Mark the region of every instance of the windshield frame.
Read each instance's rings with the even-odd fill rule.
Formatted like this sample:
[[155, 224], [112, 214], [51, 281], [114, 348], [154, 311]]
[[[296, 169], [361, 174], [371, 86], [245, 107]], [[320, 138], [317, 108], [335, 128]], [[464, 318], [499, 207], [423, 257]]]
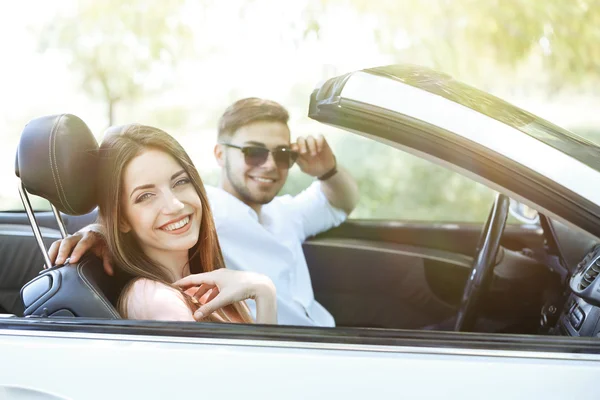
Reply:
[[412, 65], [390, 65], [363, 70], [368, 73], [389, 78], [442, 97], [453, 102], [494, 119], [526, 134], [600, 172], [600, 146], [576, 134], [515, 106], [497, 97], [454, 79], [449, 75], [437, 72], [428, 68]]

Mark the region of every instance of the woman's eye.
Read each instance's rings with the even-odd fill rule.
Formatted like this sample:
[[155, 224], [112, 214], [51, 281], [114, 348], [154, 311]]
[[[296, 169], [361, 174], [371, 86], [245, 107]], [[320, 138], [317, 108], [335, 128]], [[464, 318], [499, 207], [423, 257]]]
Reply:
[[150, 198], [153, 195], [150, 193], [144, 193], [136, 199], [136, 203], [138, 203], [146, 200]]
[[174, 186], [178, 186], [183, 185], [191, 182], [189, 178], [182, 178], [176, 182]]

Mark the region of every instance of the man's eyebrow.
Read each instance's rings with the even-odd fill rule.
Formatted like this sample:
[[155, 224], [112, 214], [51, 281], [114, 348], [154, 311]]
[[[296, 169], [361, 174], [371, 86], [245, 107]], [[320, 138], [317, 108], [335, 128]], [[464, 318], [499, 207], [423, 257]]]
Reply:
[[[132, 197], [135, 192], [139, 190], [152, 188], [156, 186], [153, 184], [144, 184], [146, 185], [141, 185], [134, 188], [131, 193], [130, 195], [130, 199]], [[175, 173], [171, 176], [170, 180], [172, 180], [176, 178], [181, 175], [186, 173], [186, 171], [182, 169], [182, 170], [179, 171]]]
[[266, 145], [264, 143], [255, 141], [247, 141], [243, 143], [247, 145], [253, 145], [262, 147], [266, 147]]
[[[246, 145], [252, 145], [262, 147], [267, 147], [264, 143], [255, 141], [248, 141], [243, 143]], [[274, 149], [289, 148], [290, 148], [290, 145], [288, 144], [281, 144], [276, 146], [275, 145]]]

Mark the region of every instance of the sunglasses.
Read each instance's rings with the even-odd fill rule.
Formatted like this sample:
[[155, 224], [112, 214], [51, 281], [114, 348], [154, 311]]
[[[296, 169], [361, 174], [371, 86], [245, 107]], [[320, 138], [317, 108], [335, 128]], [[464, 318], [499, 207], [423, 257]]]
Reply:
[[270, 152], [272, 153], [276, 166], [281, 169], [288, 169], [293, 166], [298, 156], [298, 153], [287, 148], [279, 148], [274, 150], [270, 150], [264, 147], [254, 146], [237, 146], [232, 144], [222, 143], [222, 145], [233, 148], [239, 149], [244, 155], [245, 163], [249, 166], [257, 167], [263, 165], [267, 160]]

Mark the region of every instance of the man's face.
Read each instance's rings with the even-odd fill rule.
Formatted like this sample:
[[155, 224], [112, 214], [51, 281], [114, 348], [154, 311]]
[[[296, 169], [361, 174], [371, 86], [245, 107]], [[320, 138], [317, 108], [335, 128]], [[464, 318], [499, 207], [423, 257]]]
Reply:
[[[278, 167], [275, 162], [271, 153], [263, 165], [257, 166], [246, 165], [244, 153], [239, 149], [220, 145], [221, 155], [220, 164], [225, 170], [223, 186], [228, 191], [250, 206], [267, 204], [275, 197], [285, 183], [288, 175], [288, 169]], [[222, 142], [241, 147], [249, 146], [264, 147], [271, 150], [290, 147], [290, 132], [288, 126], [282, 122], [258, 121], [237, 129], [231, 138]]]

